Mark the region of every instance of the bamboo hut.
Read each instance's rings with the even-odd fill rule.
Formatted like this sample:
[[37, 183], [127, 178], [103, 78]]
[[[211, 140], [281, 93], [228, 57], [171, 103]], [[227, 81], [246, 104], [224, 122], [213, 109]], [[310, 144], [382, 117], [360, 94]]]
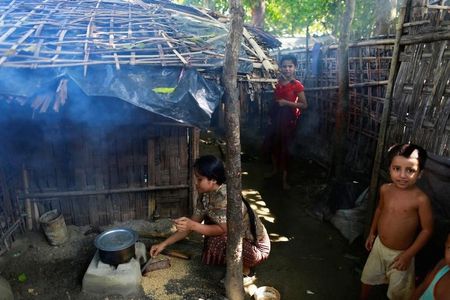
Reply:
[[[174, 217], [191, 213], [194, 192], [190, 167], [198, 154], [199, 128], [208, 127], [212, 113], [221, 101], [220, 77], [224, 50], [228, 32], [227, 22], [196, 9], [163, 1], [67, 1], [57, 0], [35, 1], [15, 1], [1, 0], [0, 5], [0, 124], [3, 143], [0, 160], [0, 219], [2, 251], [7, 248], [13, 234], [18, 228], [37, 229], [39, 216], [47, 210], [58, 209], [64, 216], [66, 223], [78, 225], [102, 225], [120, 221], [158, 217]], [[240, 77], [243, 82], [254, 79], [259, 82], [272, 81], [273, 65], [268, 57], [262, 57], [264, 36], [250, 28], [246, 31], [240, 55]]]

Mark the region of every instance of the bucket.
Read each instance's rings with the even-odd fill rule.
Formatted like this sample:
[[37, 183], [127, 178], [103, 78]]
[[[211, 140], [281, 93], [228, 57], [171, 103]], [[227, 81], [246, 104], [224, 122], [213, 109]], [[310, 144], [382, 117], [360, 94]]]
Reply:
[[68, 238], [68, 234], [64, 218], [62, 214], [55, 209], [47, 212], [42, 215], [39, 219], [39, 221], [50, 244], [54, 246], [60, 245], [66, 242]]
[[281, 298], [280, 293], [274, 288], [270, 286], [262, 286], [258, 288], [253, 296], [255, 300], [280, 300]]

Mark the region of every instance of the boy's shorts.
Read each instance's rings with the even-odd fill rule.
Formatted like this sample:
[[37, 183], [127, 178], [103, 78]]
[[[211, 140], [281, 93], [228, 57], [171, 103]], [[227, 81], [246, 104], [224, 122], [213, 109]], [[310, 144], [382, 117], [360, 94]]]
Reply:
[[361, 278], [362, 283], [369, 285], [389, 284], [387, 293], [388, 299], [410, 299], [411, 295], [414, 290], [414, 257], [406, 271], [400, 271], [391, 267], [390, 266], [394, 259], [404, 251], [402, 250], [395, 250], [388, 248], [382, 244], [378, 236], [377, 236], [375, 240], [371, 251], [364, 267]]

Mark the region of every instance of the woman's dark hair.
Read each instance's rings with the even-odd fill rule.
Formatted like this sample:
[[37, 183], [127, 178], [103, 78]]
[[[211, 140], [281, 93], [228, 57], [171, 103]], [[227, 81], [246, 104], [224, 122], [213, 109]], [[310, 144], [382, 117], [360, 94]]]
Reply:
[[212, 155], [206, 155], [198, 158], [194, 163], [193, 167], [194, 171], [200, 175], [205, 177], [209, 180], [216, 180], [217, 184], [221, 184], [225, 182], [226, 178], [224, 165], [222, 161], [216, 157]]
[[297, 66], [297, 59], [294, 55], [290, 54], [285, 55], [281, 56], [280, 62], [280, 66], [281, 66], [283, 62], [288, 60], [292, 61], [292, 62], [296, 68]]
[[423, 170], [424, 168], [427, 157], [427, 153], [425, 149], [417, 145], [409, 143], [405, 143], [407, 144], [397, 144], [388, 149], [388, 160], [389, 166], [391, 165], [392, 161], [395, 156], [402, 156], [406, 158], [410, 158], [411, 155], [416, 149], [418, 153], [419, 170]]

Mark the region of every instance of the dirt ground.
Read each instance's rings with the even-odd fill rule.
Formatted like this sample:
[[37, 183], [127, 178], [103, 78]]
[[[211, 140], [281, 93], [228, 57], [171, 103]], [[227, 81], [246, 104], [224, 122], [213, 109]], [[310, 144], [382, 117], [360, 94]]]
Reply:
[[[359, 291], [359, 273], [365, 259], [361, 239], [350, 245], [331, 224], [319, 221], [308, 214], [307, 210], [316, 199], [326, 183], [326, 172], [312, 161], [297, 159], [291, 167], [290, 182], [292, 186], [291, 191], [280, 190], [280, 178], [264, 179], [263, 175], [270, 167], [255, 155], [244, 153], [243, 158], [243, 186], [244, 192], [260, 214], [271, 236], [272, 242], [272, 251], [268, 260], [256, 268], [256, 278], [254, 284], [258, 286], [268, 285], [276, 288], [280, 292], [282, 300], [299, 299], [356, 299]], [[48, 244], [43, 233], [27, 233], [14, 242], [12, 250], [0, 257], [0, 274], [10, 282], [16, 299], [124, 299], [118, 296], [94, 298], [81, 292], [81, 284], [84, 273], [95, 252], [94, 240], [97, 233], [88, 226], [82, 227], [68, 226], [70, 240], [62, 246], [54, 247]], [[202, 243], [198, 236], [179, 243], [171, 247], [193, 254], [191, 260], [171, 259], [171, 268], [152, 272], [150, 277], [143, 277], [141, 294], [131, 299], [224, 299], [225, 291], [220, 281], [224, 274], [224, 268], [203, 266], [200, 261]], [[137, 230], [154, 230], [155, 224], [140, 220], [114, 226], [127, 226]], [[159, 240], [143, 239], [144, 243], [148, 246]], [[202, 152], [213, 152], [217, 149], [214, 144]]]

